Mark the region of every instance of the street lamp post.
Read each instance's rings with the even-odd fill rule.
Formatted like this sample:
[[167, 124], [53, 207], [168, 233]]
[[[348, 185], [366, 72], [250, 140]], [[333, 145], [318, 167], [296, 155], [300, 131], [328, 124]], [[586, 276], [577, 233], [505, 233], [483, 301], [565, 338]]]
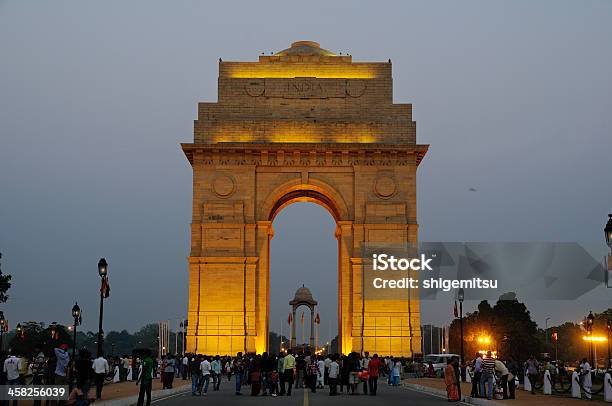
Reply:
[[589, 338], [589, 358], [591, 362], [591, 365], [594, 366], [593, 352], [594, 354], [593, 347], [592, 332], [594, 321], [594, 316], [592, 312], [590, 310], [589, 314], [586, 319], [586, 327], [587, 335]]
[[611, 353], [610, 340], [612, 328], [612, 320], [608, 318], [607, 323], [607, 343], [608, 349], [607, 347], [608, 353], [608, 359], [607, 366], [608, 364], [608, 369], [612, 369], [612, 357]]
[[97, 356], [101, 356], [102, 352], [103, 344], [103, 308], [105, 292], [107, 274], [108, 270], [108, 265], [105, 258], [101, 258], [98, 263], [98, 271], [101, 278], [100, 299], [99, 322], [98, 336], [97, 345]]
[[547, 317], [545, 320], [545, 337], [546, 351], [548, 351], [549, 336], [548, 333], [548, 325], [550, 318], [551, 317]]
[[611, 250], [611, 255], [612, 253], [612, 214], [609, 214], [609, 218], [606, 225], [604, 229], [606, 242], [609, 247]]
[[464, 341], [463, 318], [463, 307], [462, 309], [464, 298], [464, 289], [460, 288], [458, 292], [459, 307], [460, 325], [460, 346], [461, 368], [461, 381], [465, 381], [466, 378], [465, 373], [465, 368], [464, 345]]
[[22, 326], [19, 322], [16, 327], [16, 337], [19, 339], [23, 339], [24, 337], [24, 331]]
[[612, 214], [610, 214], [606, 225], [604, 229], [606, 244], [607, 244], [611, 251], [607, 258], [607, 267], [605, 275], [606, 286], [611, 289], [612, 285], [612, 281], [610, 280], [610, 276], [612, 273]]
[[184, 340], [184, 334], [183, 329], [184, 325], [182, 320], [180, 323], [180, 328], [181, 346], [181, 355], [184, 355], [185, 351], [184, 350], [184, 344], [183, 346]]
[[3, 348], [3, 337], [5, 329], [5, 327], [7, 324], [7, 320], [6, 320], [2, 311], [0, 311], [0, 350], [4, 349]]
[[72, 357], [73, 362], [75, 358], [76, 349], [77, 333], [77, 327], [81, 322], [81, 310], [77, 303], [75, 301], [75, 304], [72, 309], [72, 316], [74, 320], [73, 329], [73, 340]]

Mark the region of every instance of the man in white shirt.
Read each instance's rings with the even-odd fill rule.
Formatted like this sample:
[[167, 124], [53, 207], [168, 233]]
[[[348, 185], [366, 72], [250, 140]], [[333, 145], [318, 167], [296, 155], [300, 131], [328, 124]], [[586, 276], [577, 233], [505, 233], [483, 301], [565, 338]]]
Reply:
[[19, 383], [19, 372], [21, 368], [22, 364], [21, 358], [16, 357], [12, 352], [9, 357], [5, 360], [4, 365], [4, 373], [6, 373], [7, 380], [7, 384], [11, 385], [15, 385]]
[[317, 361], [318, 367], [317, 386], [319, 388], [324, 388], [324, 379], [325, 365], [325, 361], [321, 358], [319, 358], [318, 363]]
[[187, 380], [189, 372], [189, 357], [186, 355], [185, 354], [182, 360], [182, 378], [183, 380]]
[[339, 365], [337, 362], [337, 355], [332, 356], [332, 361], [329, 368], [329, 373], [328, 380], [330, 391], [329, 396], [337, 396], [337, 387], [339, 374], [340, 370]]
[[100, 352], [99, 356], [93, 361], [92, 368], [94, 372], [95, 376], [96, 390], [96, 398], [101, 399], [102, 390], [106, 374], [108, 374], [110, 370], [109, 365], [107, 361], [103, 356], [103, 352]]
[[209, 361], [207, 356], [206, 355], [200, 365], [200, 369], [202, 373], [202, 380], [203, 388], [202, 395], [206, 397], [210, 379], [211, 368], [211, 365]]
[[332, 361], [329, 355], [328, 355], [325, 360], [324, 362], [325, 367], [324, 380], [324, 385], [328, 385], [329, 368], [332, 362]]

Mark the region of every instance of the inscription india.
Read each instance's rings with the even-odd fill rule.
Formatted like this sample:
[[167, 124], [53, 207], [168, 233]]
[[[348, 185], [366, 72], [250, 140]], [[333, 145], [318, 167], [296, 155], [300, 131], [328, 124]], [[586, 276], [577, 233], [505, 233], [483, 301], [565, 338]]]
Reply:
[[364, 80], [356, 79], [348, 79], [344, 81], [339, 81], [335, 79], [297, 78], [293, 79], [269, 79], [249, 80], [245, 86], [245, 90], [247, 94], [253, 97], [257, 97], [262, 96], [275, 98], [298, 99], [315, 99], [336, 98], [359, 97], [364, 94], [366, 86]]

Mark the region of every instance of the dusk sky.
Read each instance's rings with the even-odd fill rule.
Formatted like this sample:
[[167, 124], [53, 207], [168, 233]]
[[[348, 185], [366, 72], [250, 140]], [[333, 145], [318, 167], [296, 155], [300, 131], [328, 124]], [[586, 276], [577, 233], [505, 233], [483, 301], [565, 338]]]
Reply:
[[[13, 275], [9, 301], [0, 307], [12, 325], [27, 320], [68, 323], [75, 299], [83, 307], [84, 329], [97, 329], [99, 280], [96, 265], [100, 256], [108, 259], [111, 293], [105, 308], [105, 329], [136, 329], [147, 323], [186, 316], [191, 206], [191, 168], [178, 143], [193, 141], [193, 123], [199, 101], [217, 101], [218, 60], [256, 61], [259, 54], [285, 49], [295, 40], [314, 40], [330, 51], [352, 53], [354, 61], [393, 61], [394, 102], [412, 103], [418, 142], [432, 145], [418, 170], [418, 219], [422, 241], [580, 241], [600, 246], [597, 259], [604, 255], [603, 226], [612, 207], [612, 2], [606, 1], [314, 1], [300, 2], [105, 1], [101, 2], [61, 1], [32, 2], [0, 0], [0, 248], [3, 272]], [[288, 207], [277, 216], [271, 256], [271, 329], [278, 331], [289, 310], [287, 303], [303, 282], [320, 303], [322, 341], [335, 334], [337, 290], [337, 248], [332, 217], [318, 205], [300, 203]], [[540, 326], [549, 315], [552, 323], [581, 318], [588, 310], [601, 311], [611, 306], [612, 291], [600, 288], [574, 302], [552, 303], [524, 298]], [[452, 316], [451, 299], [423, 303], [423, 323], [447, 324]], [[476, 302], [467, 302], [466, 311], [472, 311]]]

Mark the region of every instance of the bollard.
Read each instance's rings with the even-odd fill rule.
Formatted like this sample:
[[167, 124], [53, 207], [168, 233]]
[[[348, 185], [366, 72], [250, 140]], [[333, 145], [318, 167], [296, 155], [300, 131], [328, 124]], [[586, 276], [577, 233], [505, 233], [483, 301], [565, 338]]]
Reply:
[[523, 389], [526, 391], [530, 392], [532, 389], [532, 387], [527, 373], [525, 371], [524, 378], [524, 382]]
[[552, 393], [551, 377], [550, 372], [549, 370], [546, 370], [544, 374], [544, 380], [543, 389], [544, 395], [551, 395]]
[[604, 398], [605, 402], [612, 402], [612, 380], [611, 373], [607, 372], [604, 377]]
[[571, 379], [572, 380], [571, 387], [572, 397], [580, 399], [581, 397], [581, 389], [578, 382], [579, 376], [578, 374], [575, 370], [572, 374]]

